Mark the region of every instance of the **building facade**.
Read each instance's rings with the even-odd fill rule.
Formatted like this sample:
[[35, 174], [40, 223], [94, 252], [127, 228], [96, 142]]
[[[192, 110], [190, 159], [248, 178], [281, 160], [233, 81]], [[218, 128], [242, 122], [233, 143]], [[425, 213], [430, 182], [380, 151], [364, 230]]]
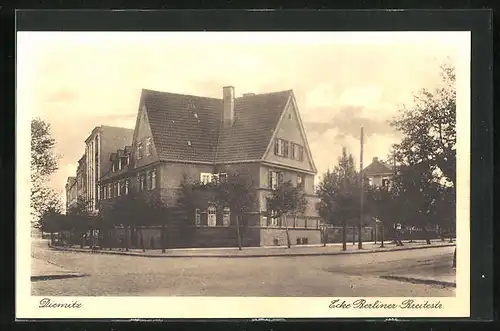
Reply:
[[[110, 172], [101, 177], [98, 197], [101, 207], [108, 208], [133, 189], [146, 195], [155, 194], [163, 199], [168, 206], [176, 206], [182, 191], [182, 182], [207, 184], [214, 180], [244, 173], [251, 179], [255, 204], [246, 214], [246, 225], [243, 240], [245, 246], [286, 245], [285, 225], [288, 229], [292, 243], [320, 243], [320, 219], [317, 208], [319, 200], [314, 191], [314, 177], [317, 173], [294, 95], [292, 90], [263, 94], [246, 94], [241, 97], [235, 97], [234, 87], [224, 87], [221, 99], [143, 90], [140, 101], [136, 124], [131, 144], [124, 144], [109, 155]], [[208, 192], [195, 208], [182, 216], [175, 217], [169, 224], [169, 243], [173, 246], [234, 246], [236, 242], [235, 215], [227, 208], [219, 211]], [[275, 187], [286, 180], [303, 187], [308, 203], [306, 211], [295, 217], [288, 216], [278, 219], [268, 217], [267, 198]], [[184, 232], [180, 233], [174, 228], [182, 228]], [[181, 221], [186, 224], [174, 224]]]
[[75, 177], [68, 177], [65, 187], [66, 197], [66, 213], [68, 213], [70, 209], [76, 206], [77, 202], [78, 195], [77, 178]]
[[120, 147], [131, 144], [133, 130], [125, 128], [101, 125], [95, 128], [85, 141], [85, 192], [90, 211], [93, 212], [98, 212], [99, 190], [98, 182], [100, 178], [111, 171], [111, 164], [109, 155]]
[[374, 157], [371, 164], [366, 167], [363, 171], [364, 176], [368, 179], [370, 185], [375, 186], [379, 186], [390, 187], [392, 177], [394, 173], [392, 169], [385, 163], [381, 161], [376, 157]]
[[77, 187], [77, 199], [86, 199], [87, 194], [86, 193], [86, 185], [87, 181], [86, 172], [86, 156], [84, 153], [80, 159], [79, 159], [76, 173]]

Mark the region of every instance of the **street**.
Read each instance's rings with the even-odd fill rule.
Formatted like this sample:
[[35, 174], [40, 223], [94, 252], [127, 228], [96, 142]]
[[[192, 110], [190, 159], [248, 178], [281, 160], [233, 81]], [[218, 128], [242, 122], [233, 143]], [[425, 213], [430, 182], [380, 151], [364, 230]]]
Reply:
[[438, 285], [419, 284], [381, 278], [381, 276], [405, 274], [434, 276], [442, 272], [449, 273], [454, 247], [446, 247], [378, 253], [323, 256], [304, 256], [241, 258], [148, 258], [131, 256], [81, 253], [50, 250], [45, 241], [34, 239], [32, 243], [32, 258], [48, 262], [69, 271], [89, 274], [85, 277], [32, 281], [32, 295], [43, 296], [226, 296], [264, 296], [347, 297], [398, 297], [409, 296], [432, 297], [455, 296], [455, 288]]

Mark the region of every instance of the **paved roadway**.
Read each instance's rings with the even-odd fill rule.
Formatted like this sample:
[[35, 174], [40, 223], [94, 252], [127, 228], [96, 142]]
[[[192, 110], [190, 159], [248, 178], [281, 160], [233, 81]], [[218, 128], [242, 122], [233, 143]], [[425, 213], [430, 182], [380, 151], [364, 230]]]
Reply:
[[32, 247], [33, 257], [61, 266], [69, 271], [89, 274], [89, 277], [37, 281], [32, 283], [32, 294], [43, 296], [182, 296], [289, 296], [354, 297], [361, 296], [380, 297], [403, 296], [455, 296], [455, 289], [434, 285], [415, 284], [378, 278], [383, 275], [398, 274], [431, 275], [449, 268], [455, 247], [436, 248], [367, 254], [291, 257], [243, 258], [150, 258], [116, 255], [81, 253], [49, 250], [46, 242], [34, 239]]

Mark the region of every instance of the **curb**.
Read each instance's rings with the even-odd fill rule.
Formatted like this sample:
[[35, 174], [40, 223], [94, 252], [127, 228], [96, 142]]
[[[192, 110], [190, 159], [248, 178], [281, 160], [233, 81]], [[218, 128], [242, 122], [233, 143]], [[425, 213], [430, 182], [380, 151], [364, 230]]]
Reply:
[[86, 274], [55, 274], [53, 275], [45, 275], [35, 276], [31, 276], [31, 282], [41, 281], [48, 280], [67, 279], [68, 278], [77, 278], [89, 276]]
[[134, 253], [118, 251], [101, 251], [93, 252], [88, 250], [57, 247], [50, 246], [52, 249], [64, 251], [80, 253], [97, 254], [120, 255], [153, 258], [246, 258], [269, 257], [287, 257], [310, 256], [323, 256], [334, 255], [357, 254], [380, 253], [399, 251], [406, 251], [411, 250], [426, 249], [447, 247], [456, 246], [454, 242], [453, 244], [447, 244], [432, 246], [425, 245], [414, 247], [394, 248], [370, 250], [361, 250], [329, 252], [303, 253], [275, 254], [256, 254], [242, 255], [234, 254], [224, 255], [226, 254], [210, 255], [197, 254], [189, 255], [158, 255]]
[[456, 288], [456, 283], [454, 282], [449, 282], [436, 280], [428, 279], [415, 278], [411, 277], [399, 276], [385, 275], [387, 276], [378, 276], [381, 278], [391, 280], [396, 280], [406, 282], [423, 284], [434, 285], [439, 285], [443, 286], [454, 287]]

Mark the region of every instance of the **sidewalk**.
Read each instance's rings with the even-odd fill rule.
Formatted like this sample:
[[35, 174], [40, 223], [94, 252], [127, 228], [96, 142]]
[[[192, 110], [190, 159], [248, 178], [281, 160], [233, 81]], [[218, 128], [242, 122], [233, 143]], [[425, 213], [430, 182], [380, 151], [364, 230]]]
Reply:
[[128, 251], [115, 249], [111, 250], [104, 248], [93, 253], [89, 248], [82, 249], [75, 247], [52, 247], [52, 249], [65, 251], [78, 252], [83, 252], [89, 254], [109, 254], [156, 258], [181, 258], [190, 257], [233, 258], [237, 257], [241, 258], [264, 257], [287, 256], [311, 256], [330, 255], [353, 254], [374, 253], [405, 250], [420, 249], [426, 249], [442, 247], [455, 246], [455, 242], [441, 241], [441, 240], [431, 240], [431, 245], [427, 245], [425, 241], [416, 241], [412, 243], [403, 242], [404, 246], [400, 247], [389, 242], [384, 244], [385, 248], [380, 248], [380, 243], [366, 242], [363, 243], [363, 249], [359, 250], [357, 244], [347, 243], [347, 251], [342, 251], [342, 243], [322, 245], [308, 245], [292, 246], [289, 250], [286, 246], [258, 247], [243, 247], [240, 252], [237, 247], [221, 248], [197, 248], [167, 249], [165, 253], [161, 253], [161, 249], [149, 250], [143, 251], [139, 249], [131, 249]]
[[77, 277], [83, 277], [87, 275], [78, 273], [67, 270], [50, 262], [35, 258], [32, 258], [31, 261], [32, 265], [31, 266], [32, 273], [31, 277], [31, 281], [48, 280], [53, 279], [57, 279]]

